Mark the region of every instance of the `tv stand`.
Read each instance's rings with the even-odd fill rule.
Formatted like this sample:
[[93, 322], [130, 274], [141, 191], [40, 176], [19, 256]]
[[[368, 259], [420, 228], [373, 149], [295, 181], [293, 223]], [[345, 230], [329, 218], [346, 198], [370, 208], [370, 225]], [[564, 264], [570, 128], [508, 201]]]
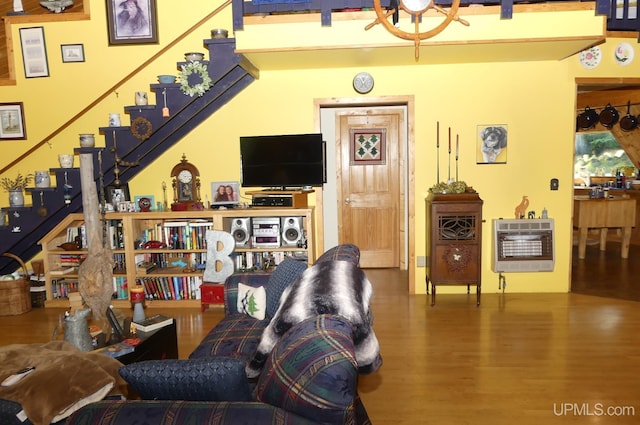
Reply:
[[308, 204], [307, 195], [314, 191], [292, 190], [285, 190], [263, 189], [265, 190], [248, 192], [246, 193], [252, 197], [252, 207], [268, 207], [291, 208], [307, 208]]

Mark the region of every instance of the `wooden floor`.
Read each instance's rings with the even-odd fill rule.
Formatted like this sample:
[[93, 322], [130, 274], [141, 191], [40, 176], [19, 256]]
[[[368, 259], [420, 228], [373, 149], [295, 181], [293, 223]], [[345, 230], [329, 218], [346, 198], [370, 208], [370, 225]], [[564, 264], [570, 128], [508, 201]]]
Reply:
[[[575, 294], [501, 294], [485, 290], [480, 308], [475, 306], [475, 295], [439, 295], [436, 307], [431, 307], [425, 295], [407, 295], [407, 275], [396, 270], [366, 270], [375, 288], [373, 303], [376, 332], [380, 342], [384, 364], [378, 373], [361, 378], [359, 387], [361, 396], [374, 425], [427, 424], [441, 425], [556, 424], [637, 424], [640, 418], [640, 303], [608, 297], [610, 283], [633, 289], [639, 274], [632, 270], [637, 260], [618, 261], [618, 267], [600, 265], [601, 254], [590, 247], [588, 261], [574, 262], [573, 274], [584, 292], [591, 291], [594, 295]], [[49, 339], [56, 324], [58, 311], [51, 309], [36, 309], [22, 316], [0, 317], [0, 344], [41, 342]], [[176, 316], [178, 324], [180, 358], [186, 358], [206, 333], [221, 317], [221, 310], [172, 309], [164, 312]], [[606, 287], [602, 297], [586, 283], [590, 276], [598, 277], [595, 287]], [[631, 258], [640, 259], [640, 250], [633, 249]], [[604, 275], [609, 283], [600, 282]]]

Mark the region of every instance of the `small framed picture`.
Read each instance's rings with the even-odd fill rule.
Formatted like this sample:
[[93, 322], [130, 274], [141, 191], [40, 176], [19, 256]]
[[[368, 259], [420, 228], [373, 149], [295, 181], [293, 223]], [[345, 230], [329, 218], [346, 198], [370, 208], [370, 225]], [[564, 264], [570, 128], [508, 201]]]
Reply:
[[61, 49], [62, 59], [63, 63], [74, 62], [84, 62], [85, 60], [84, 49], [83, 44], [62, 44]]
[[44, 27], [37, 27], [19, 28], [20, 38], [25, 74], [25, 78], [48, 77], [49, 73], [44, 32]]
[[105, 187], [105, 199], [106, 203], [113, 205], [114, 209], [122, 212], [122, 209], [120, 208], [120, 204], [130, 201], [130, 196], [129, 192], [128, 183], [123, 185], [109, 185]]
[[155, 197], [152, 195], [144, 195], [140, 196], [134, 196], [135, 212], [150, 212], [155, 210]]
[[110, 45], [123, 44], [134, 44], [157, 43], [158, 39], [156, 0], [107, 0], [108, 39]]
[[0, 139], [26, 139], [26, 133], [23, 106], [23, 102], [17, 102], [15, 103], [0, 103]]
[[224, 181], [222, 182], [211, 182], [212, 201], [211, 206], [220, 206], [237, 205], [239, 202], [239, 181]]
[[477, 164], [507, 164], [507, 151], [508, 129], [507, 125], [501, 124], [491, 124], [489, 125], [479, 125], [477, 128], [477, 143], [476, 160]]
[[122, 202], [118, 202], [117, 205], [117, 211], [120, 212], [130, 212], [130, 202], [126, 201]]

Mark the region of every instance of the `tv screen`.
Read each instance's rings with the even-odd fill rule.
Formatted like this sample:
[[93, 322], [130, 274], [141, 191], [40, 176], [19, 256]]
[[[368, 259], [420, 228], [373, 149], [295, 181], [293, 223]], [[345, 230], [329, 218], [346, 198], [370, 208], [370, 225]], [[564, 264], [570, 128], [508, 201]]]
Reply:
[[325, 147], [322, 138], [322, 134], [293, 134], [289, 135], [253, 136], [240, 137], [242, 187], [265, 187], [282, 189], [309, 186], [320, 186], [326, 182], [325, 161]]

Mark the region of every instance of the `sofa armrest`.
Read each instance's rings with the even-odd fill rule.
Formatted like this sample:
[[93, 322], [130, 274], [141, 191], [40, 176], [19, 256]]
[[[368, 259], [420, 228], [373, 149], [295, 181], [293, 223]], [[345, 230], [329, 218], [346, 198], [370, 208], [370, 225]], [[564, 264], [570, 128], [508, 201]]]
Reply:
[[224, 301], [225, 315], [238, 313], [237, 307], [238, 293], [238, 284], [242, 283], [253, 287], [266, 286], [270, 278], [270, 274], [265, 272], [248, 272], [244, 273], [235, 273], [227, 278], [224, 283]]

